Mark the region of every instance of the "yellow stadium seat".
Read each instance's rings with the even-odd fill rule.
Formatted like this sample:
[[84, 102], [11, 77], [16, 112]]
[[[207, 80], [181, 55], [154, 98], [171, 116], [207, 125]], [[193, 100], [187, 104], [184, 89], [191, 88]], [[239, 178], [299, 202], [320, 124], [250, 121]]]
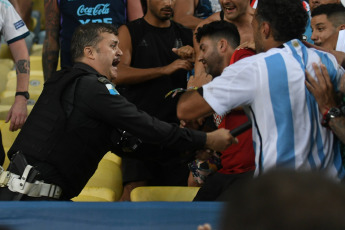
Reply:
[[0, 120], [6, 120], [7, 115], [12, 105], [0, 105]]
[[[10, 90], [12, 91], [4, 90], [0, 95], [0, 105], [11, 105], [13, 104], [15, 99], [15, 95], [16, 91], [14, 90]], [[29, 107], [29, 105], [34, 105], [38, 99], [41, 93], [41, 91], [36, 90], [34, 91], [29, 91], [30, 95], [30, 98], [27, 103]]]
[[106, 201], [110, 202], [119, 200], [122, 194], [123, 187], [122, 184], [122, 173], [119, 165], [113, 161], [103, 158], [100, 162], [96, 171], [90, 179], [80, 194], [76, 197], [71, 200], [76, 201]]
[[0, 120], [0, 126], [2, 137], [2, 141], [6, 155], [4, 164], [3, 165], [3, 166], [6, 170], [7, 166], [8, 168], [9, 160], [7, 156], [7, 153], [10, 148], [11, 147], [19, 132], [19, 130], [13, 132], [9, 130], [10, 123], [5, 123], [5, 120]]
[[5, 155], [4, 165], [3, 163], [2, 167], [5, 169], [7, 169], [9, 165], [10, 161], [7, 155], [7, 153], [9, 149], [9, 148], [4, 147]]
[[9, 72], [13, 70], [14, 66], [14, 64], [12, 60], [10, 59], [0, 59], [0, 92], [4, 91], [6, 87], [8, 79], [7, 77]]
[[30, 21], [31, 19], [31, 21], [30, 27], [27, 28], [31, 31], [34, 31], [36, 27], [38, 22], [37, 18], [33, 17], [31, 17]]
[[[30, 56], [30, 74], [31, 72], [30, 76], [32, 73], [32, 71], [43, 71], [42, 62], [42, 55], [40, 56]], [[43, 77], [43, 74], [42, 75]]]
[[31, 58], [37, 56], [43, 57], [42, 56], [43, 48], [43, 44], [35, 44], [37, 43], [33, 44], [30, 55], [30, 60], [31, 62]]
[[0, 52], [0, 59], [9, 59], [13, 60], [12, 54], [8, 45], [6, 44], [8, 43], [1, 43]]
[[187, 201], [192, 201], [200, 188], [199, 187], [175, 186], [144, 186], [142, 187], [138, 187], [132, 190], [132, 191], [130, 195], [131, 201], [137, 202], [140, 201], [162, 201], [179, 202], [184, 201], [189, 202]]
[[[42, 92], [44, 83], [43, 75], [43, 71], [31, 71], [30, 73], [29, 88], [30, 98], [28, 101], [28, 105], [32, 105], [35, 104], [35, 103]], [[16, 90], [17, 83], [16, 72], [11, 70], [8, 74], [7, 78], [7, 82], [5, 90], [2, 91], [0, 95], [0, 104], [3, 105], [9, 105], [14, 103], [15, 97], [14, 97]]]
[[73, 201], [78, 202], [111, 202], [116, 201], [116, 195], [114, 191], [108, 188], [102, 187], [85, 187], [80, 194], [76, 197], [72, 199]]
[[33, 10], [39, 11], [40, 13], [40, 29], [43, 30], [45, 29], [45, 22], [44, 5], [44, 1], [42, 0], [33, 0]]
[[108, 152], [108, 154], [107, 152], [103, 158], [104, 159], [106, 159], [114, 162], [120, 166], [121, 166], [122, 161], [121, 157], [120, 157], [117, 155], [111, 152]]

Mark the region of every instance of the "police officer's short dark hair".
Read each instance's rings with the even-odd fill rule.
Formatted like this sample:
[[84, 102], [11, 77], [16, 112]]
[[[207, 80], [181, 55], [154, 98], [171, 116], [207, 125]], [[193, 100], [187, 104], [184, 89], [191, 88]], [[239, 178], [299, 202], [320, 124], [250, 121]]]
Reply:
[[304, 8], [301, 0], [259, 0], [256, 11], [255, 16], [258, 22], [263, 21], [268, 22], [273, 30], [273, 36], [276, 41], [285, 42], [289, 41], [293, 39], [302, 39], [303, 33], [304, 33], [308, 18], [307, 12]]
[[317, 7], [312, 11], [311, 15], [312, 17], [325, 14], [326, 15], [328, 20], [332, 23], [333, 26], [337, 28], [339, 26], [345, 24], [345, 8], [342, 4], [338, 4], [334, 3], [336, 4], [323, 4]]
[[75, 61], [80, 58], [83, 57], [84, 53], [84, 48], [88, 46], [96, 47], [96, 46], [101, 40], [100, 34], [105, 32], [110, 33], [111, 33], [117, 36], [118, 34], [117, 28], [113, 25], [112, 24], [100, 23], [87, 23], [89, 24], [84, 24], [77, 27], [72, 37], [71, 44], [71, 52], [72, 60]]
[[240, 36], [236, 26], [234, 24], [224, 21], [213, 21], [212, 23], [206, 24], [201, 27], [198, 28], [196, 35], [196, 40], [200, 43], [201, 38], [207, 36], [211, 37], [216, 39], [225, 38], [234, 49], [240, 44]]

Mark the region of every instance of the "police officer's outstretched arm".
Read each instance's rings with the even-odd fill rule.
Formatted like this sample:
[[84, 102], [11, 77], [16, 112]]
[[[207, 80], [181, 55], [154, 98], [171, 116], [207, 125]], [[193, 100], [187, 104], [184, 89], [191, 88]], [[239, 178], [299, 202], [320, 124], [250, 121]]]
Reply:
[[129, 102], [114, 89], [109, 90], [109, 86], [110, 82], [106, 84], [102, 83], [95, 77], [90, 76], [80, 80], [76, 92], [76, 100], [81, 104], [80, 108], [85, 113], [93, 117], [96, 117], [114, 128], [124, 130], [141, 139], [146, 142], [158, 144], [165, 146], [169, 146], [181, 150], [188, 150], [198, 149], [206, 147], [216, 150], [221, 150], [226, 149], [229, 145], [235, 141], [227, 130], [221, 129], [207, 134], [200, 131], [181, 128], [176, 124], [170, 124], [159, 120], [138, 109], [135, 105]]

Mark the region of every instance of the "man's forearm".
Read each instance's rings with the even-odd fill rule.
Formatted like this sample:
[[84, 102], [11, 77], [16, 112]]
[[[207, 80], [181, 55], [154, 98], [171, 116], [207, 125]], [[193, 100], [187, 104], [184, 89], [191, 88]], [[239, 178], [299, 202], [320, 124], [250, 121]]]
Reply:
[[144, 69], [135, 68], [122, 65], [124, 66], [119, 67], [118, 72], [118, 76], [116, 79], [116, 84], [136, 84], [140, 83], [157, 78], [162, 76], [163, 74], [162, 68], [164, 68], [165, 67], [160, 67]]
[[10, 49], [15, 62], [16, 67], [17, 79], [17, 91], [28, 91], [29, 80], [30, 72], [30, 64], [29, 55], [26, 44], [24, 39], [22, 39], [8, 45]]
[[57, 29], [46, 29], [46, 37], [44, 41], [43, 48], [42, 58], [42, 62], [44, 77], [45, 81], [49, 79], [56, 70], [57, 68], [59, 56], [59, 50], [60, 48], [58, 38], [59, 38], [58, 31], [55, 30]]
[[59, 8], [57, 4], [57, 0], [44, 0], [45, 18], [46, 20], [45, 24], [46, 36], [43, 44], [42, 65], [43, 65], [44, 79], [46, 80], [50, 78], [52, 74], [56, 71], [58, 62], [60, 46], [59, 43], [60, 17], [60, 13]]
[[49, 48], [44, 48], [44, 50], [42, 54], [42, 64], [43, 68], [44, 78], [45, 81], [49, 79], [56, 70], [57, 68], [58, 63], [59, 51], [52, 51], [46, 50]]
[[181, 120], [188, 121], [211, 115], [213, 113], [213, 109], [210, 106], [199, 93], [195, 90], [190, 90], [182, 94], [178, 102], [177, 109], [177, 117]]

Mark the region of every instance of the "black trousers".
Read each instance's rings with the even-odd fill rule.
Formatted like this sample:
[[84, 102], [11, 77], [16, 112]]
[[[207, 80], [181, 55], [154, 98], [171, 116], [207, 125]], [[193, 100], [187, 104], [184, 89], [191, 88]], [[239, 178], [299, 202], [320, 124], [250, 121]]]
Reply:
[[207, 177], [204, 184], [199, 190], [193, 201], [228, 201], [228, 196], [229, 190], [239, 186], [249, 181], [253, 178], [254, 171], [250, 171], [245, 173], [237, 174], [222, 174], [217, 172]]

